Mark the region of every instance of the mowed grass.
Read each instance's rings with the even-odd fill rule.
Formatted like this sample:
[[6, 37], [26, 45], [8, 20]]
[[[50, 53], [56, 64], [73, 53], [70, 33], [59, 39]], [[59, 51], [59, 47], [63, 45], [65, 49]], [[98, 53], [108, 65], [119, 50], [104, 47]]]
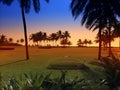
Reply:
[[[36, 47], [29, 47], [30, 60], [25, 60], [25, 47], [15, 47], [15, 50], [0, 50], [0, 71], [4, 76], [19, 75], [26, 72], [28, 73], [31, 72], [37, 72], [45, 74], [47, 74], [51, 72], [54, 73], [51, 75], [56, 76], [60, 74], [61, 73], [57, 70], [48, 70], [47, 67], [49, 64], [68, 63], [82, 63], [86, 64], [91, 61], [97, 60], [97, 56], [98, 48], [58, 48], [44, 49], [40, 49]], [[68, 72], [68, 76], [71, 77], [75, 76], [79, 76], [81, 77], [82, 75], [80, 70], [69, 70]]]

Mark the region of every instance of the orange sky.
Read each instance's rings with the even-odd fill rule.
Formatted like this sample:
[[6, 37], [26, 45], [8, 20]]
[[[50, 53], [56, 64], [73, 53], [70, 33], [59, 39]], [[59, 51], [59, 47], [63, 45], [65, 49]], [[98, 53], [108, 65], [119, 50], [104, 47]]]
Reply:
[[[77, 44], [76, 43], [79, 38], [83, 40], [86, 39], [94, 41], [95, 39], [96, 33], [97, 35], [97, 30], [93, 32], [89, 30], [84, 28], [85, 27], [71, 27], [73, 26], [69, 27], [63, 28], [64, 31], [67, 30], [69, 31], [71, 36], [70, 40], [71, 40], [73, 46]], [[14, 40], [15, 43], [17, 39], [25, 38], [24, 37], [23, 27], [21, 26], [20, 28], [16, 27], [18, 28], [12, 27], [13, 28], [9, 28], [8, 27], [9, 31], [13, 31], [15, 32], [8, 32], [7, 30], [0, 32], [6, 35], [8, 39], [9, 38], [12, 37]], [[39, 31], [37, 28], [28, 27], [28, 37], [29, 39], [29, 35], [32, 33], [35, 33]], [[58, 30], [54, 27], [55, 28], [52, 27], [48, 29], [52, 29], [51, 30], [47, 30], [41, 29], [43, 28], [39, 29], [42, 31], [43, 30], [43, 32], [47, 32], [48, 35], [53, 32], [57, 32], [59, 29]], [[116, 39], [115, 40], [112, 44], [112, 46], [119, 46], [119, 41], [120, 40]], [[93, 42], [93, 46], [99, 45]], [[32, 40], [31, 42], [28, 43], [32, 44]], [[32, 30], [33, 29], [35, 30]]]

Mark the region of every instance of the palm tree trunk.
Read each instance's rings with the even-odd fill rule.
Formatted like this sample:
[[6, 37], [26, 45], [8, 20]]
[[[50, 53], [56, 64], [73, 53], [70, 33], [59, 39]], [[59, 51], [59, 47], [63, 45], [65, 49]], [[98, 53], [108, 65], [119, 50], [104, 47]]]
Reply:
[[22, 17], [24, 29], [25, 42], [26, 54], [26, 60], [30, 59], [29, 58], [28, 47], [27, 34], [27, 30], [26, 23], [24, 10], [22, 5], [21, 7]]
[[120, 35], [119, 37], [119, 50], [120, 48]]
[[102, 43], [101, 38], [101, 33], [102, 29], [100, 27], [99, 32], [99, 47], [98, 56], [98, 60], [102, 59], [101, 58], [101, 47]]
[[108, 31], [109, 29], [109, 53], [108, 51], [110, 57], [111, 55], [111, 28], [110, 25]]

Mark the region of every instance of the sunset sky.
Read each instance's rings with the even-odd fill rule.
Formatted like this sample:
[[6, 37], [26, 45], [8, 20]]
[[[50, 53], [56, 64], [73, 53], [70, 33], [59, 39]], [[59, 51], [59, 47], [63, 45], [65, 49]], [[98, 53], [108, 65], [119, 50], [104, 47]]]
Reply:
[[[76, 20], [73, 19], [70, 8], [70, 4], [71, 0], [50, 0], [49, 4], [47, 4], [44, 0], [40, 0], [41, 2], [41, 9], [39, 13], [38, 14], [34, 12], [33, 7], [34, 6], [32, 6], [29, 14], [26, 14], [27, 27], [28, 33], [28, 38], [31, 33], [35, 33], [39, 31], [47, 32], [49, 34], [53, 32], [57, 32], [58, 30], [67, 31], [65, 30], [69, 31], [72, 38], [69, 40], [71, 40], [73, 45], [76, 45], [76, 43], [79, 38], [84, 39], [88, 39], [94, 41], [97, 31], [93, 32], [86, 29], [85, 28], [85, 27], [80, 25], [80, 17]], [[0, 34], [5, 34], [9, 39], [9, 37], [13, 37], [15, 38], [14, 41], [14, 43], [17, 39], [24, 38], [23, 31], [23, 25], [21, 15], [21, 10], [17, 0], [14, 0], [14, 4], [13, 2], [12, 5], [8, 7], [8, 6], [1, 4], [0, 5]], [[118, 46], [117, 40], [114, 44], [114, 45]], [[93, 44], [96, 45], [98, 44]]]

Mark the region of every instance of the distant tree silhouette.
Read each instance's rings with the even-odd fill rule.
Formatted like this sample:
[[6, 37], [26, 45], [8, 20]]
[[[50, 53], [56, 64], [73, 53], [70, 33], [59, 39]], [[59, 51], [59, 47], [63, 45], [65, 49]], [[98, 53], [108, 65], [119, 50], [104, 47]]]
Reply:
[[[112, 33], [113, 33], [112, 31], [110, 37], [109, 35], [109, 31], [107, 29], [103, 29], [105, 30], [102, 30], [101, 35], [102, 47], [103, 45], [104, 50], [108, 50], [107, 49], [109, 42], [109, 38], [111, 43], [113, 40], [114, 42], [114, 37]], [[99, 41], [99, 36], [97, 34], [95, 42], [98, 43]]]
[[67, 43], [68, 46], [72, 45], [72, 43], [73, 42], [69, 41]]
[[[27, 29], [26, 22], [25, 13], [29, 13], [31, 4], [31, 1], [33, 2], [33, 4], [35, 12], [37, 12], [38, 13], [40, 9], [40, 0], [24, 0], [18, 0], [20, 5], [21, 10], [22, 18], [24, 29], [25, 42], [26, 52], [26, 60], [30, 59], [29, 58], [28, 47], [27, 34]], [[12, 0], [0, 0], [0, 2], [4, 3], [3, 4], [9, 5], [14, 1]], [[45, 0], [47, 2], [50, 0]]]
[[64, 31], [66, 32], [63, 32], [62, 36], [61, 34], [61, 39], [60, 44], [64, 46], [73, 44], [67, 39], [70, 38], [71, 38], [70, 33], [68, 31]]
[[[118, 0], [113, 1], [115, 0], [72, 0], [71, 5], [72, 15], [73, 15], [75, 19], [82, 13], [82, 18], [81, 23], [82, 25], [85, 24], [86, 28], [95, 30], [95, 29], [99, 28], [99, 47], [98, 58], [100, 61], [101, 55], [101, 33], [103, 28], [107, 27], [109, 31], [109, 35], [110, 37], [111, 28], [112, 24], [116, 22], [117, 16], [120, 16], [120, 11], [119, 13], [120, 7], [120, 1]], [[111, 52], [111, 48], [110, 39], [109, 40], [109, 53]]]
[[17, 40], [15, 41], [18, 43], [21, 41]]
[[88, 41], [87, 39], [84, 39], [83, 43], [85, 46], [86, 47], [87, 47]]
[[[37, 43], [37, 46], [42, 46], [42, 42], [43, 40], [44, 44], [45, 47], [45, 43], [48, 42], [48, 38], [49, 39], [46, 32], [39, 31], [39, 32], [32, 34], [31, 34], [29, 39], [33, 41], [33, 43]], [[39, 45], [38, 43], [39, 41]]]
[[38, 42], [38, 40], [41, 45], [39, 46], [42, 46], [43, 34], [43, 33], [44, 32], [40, 31], [35, 34], [36, 36], [37, 44]]
[[104, 49], [104, 50], [108, 50], [107, 49], [109, 42], [109, 34], [108, 30], [104, 29], [106, 30], [102, 31], [101, 37]]
[[2, 44], [6, 42], [7, 42], [7, 40], [6, 36], [2, 34], [0, 37], [0, 43]]
[[83, 47], [83, 43], [81, 39], [78, 39], [77, 43], [78, 47]]
[[59, 42], [61, 41], [63, 34], [61, 30], [60, 29], [57, 33], [57, 35]]
[[67, 44], [68, 46], [72, 45], [71, 41], [70, 41], [67, 39], [62, 39], [60, 43], [61, 43], [62, 46], [63, 44], [64, 48]]
[[[78, 47], [82, 47], [85, 46], [86, 47], [88, 43], [89, 45], [89, 47], [92, 43], [92, 41], [90, 40], [84, 39], [83, 41], [80, 39], [78, 39], [77, 43]], [[85, 45], [84, 46], [84, 44], [85, 44]]]
[[53, 43], [53, 45], [54, 47], [56, 43], [58, 39], [58, 38], [56, 33], [51, 33], [50, 35], [50, 39]]
[[50, 41], [51, 41], [51, 37], [49, 36], [48, 35], [46, 39], [47, 43], [47, 46], [51, 46]]
[[70, 33], [67, 31], [66, 30], [63, 34], [63, 39], [64, 37], [67, 41], [69, 39], [67, 38], [71, 38]]
[[24, 41], [23, 37], [22, 39], [21, 37], [20, 42], [23, 43]]
[[13, 38], [9, 38], [9, 43], [13, 43]]
[[118, 36], [119, 40], [119, 50], [120, 48], [120, 22], [118, 22], [114, 27], [113, 34], [114, 38], [117, 38]]
[[45, 41], [47, 41], [47, 33], [45, 32], [44, 31], [43, 36], [42, 38], [44, 39], [42, 39], [44, 43], [44, 47], [46, 43]]
[[93, 44], [91, 40], [88, 40], [89, 48], [91, 44]]
[[44, 32], [40, 31], [36, 33], [34, 33], [29, 36], [29, 40], [32, 40], [34, 42], [32, 43], [37, 43], [37, 46], [40, 45], [41, 47], [42, 45], [43, 44], [39, 45], [41, 44], [38, 44], [38, 42], [41, 43], [43, 42], [44, 44], [44, 46], [51, 46], [50, 44], [51, 44], [51, 41], [53, 45], [52, 46], [57, 46], [58, 46], [57, 41], [61, 42], [60, 43], [59, 42], [60, 46], [62, 41], [64, 43], [65, 41], [65, 44], [69, 46], [73, 44], [68, 40], [70, 37], [71, 37], [69, 32], [67, 31], [66, 31], [62, 33], [62, 32], [60, 29], [58, 32], [49, 34], [48, 36], [46, 32]]
[[33, 41], [33, 43], [37, 43], [37, 47], [38, 45], [39, 40], [40, 41], [39, 35], [41, 38], [40, 33], [36, 32], [38, 33], [31, 34], [29, 39]]

